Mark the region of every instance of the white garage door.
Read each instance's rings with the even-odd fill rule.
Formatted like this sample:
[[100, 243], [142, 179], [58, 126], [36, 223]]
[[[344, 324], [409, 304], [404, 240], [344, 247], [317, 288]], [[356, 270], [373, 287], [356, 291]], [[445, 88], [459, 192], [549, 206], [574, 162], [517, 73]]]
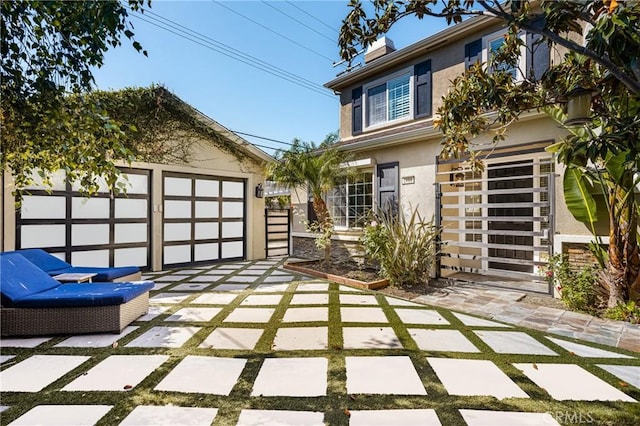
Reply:
[[237, 260], [245, 258], [245, 218], [246, 214], [245, 193], [245, 180], [233, 178], [165, 172], [163, 176], [163, 197], [164, 203], [163, 214], [163, 265], [168, 267], [225, 260]]
[[125, 266], [134, 265], [148, 270], [150, 263], [150, 229], [149, 224], [150, 210], [149, 205], [150, 171], [127, 169], [122, 171], [128, 182], [127, 193], [112, 197], [106, 188], [91, 198], [84, 198], [77, 188], [66, 182], [63, 172], [55, 176], [53, 191], [49, 192], [39, 185], [29, 188], [30, 195], [25, 196], [16, 217], [16, 248], [42, 248], [76, 266]]

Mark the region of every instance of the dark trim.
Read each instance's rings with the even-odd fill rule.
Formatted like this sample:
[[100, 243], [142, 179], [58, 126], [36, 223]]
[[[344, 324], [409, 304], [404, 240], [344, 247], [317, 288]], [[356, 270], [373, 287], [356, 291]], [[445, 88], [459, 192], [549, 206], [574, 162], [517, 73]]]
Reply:
[[[162, 262], [163, 268], [173, 268], [177, 267], [240, 259], [245, 259], [247, 251], [247, 215], [248, 211], [247, 198], [247, 179], [218, 176], [164, 171], [162, 175], [163, 212], [161, 236], [162, 240]], [[164, 224], [190, 224], [190, 239], [175, 241], [165, 241], [164, 230]], [[166, 210], [165, 201], [184, 201], [190, 203], [190, 217], [178, 218], [165, 218], [163, 214]], [[188, 244], [190, 252], [190, 262], [178, 263], [166, 263], [164, 247], [177, 246], [183, 246]], [[187, 179], [191, 181], [190, 195], [165, 195], [166, 189], [166, 178], [178, 178]], [[196, 247], [200, 244], [217, 244], [219, 259], [200, 261], [195, 261], [196, 253]], [[218, 213], [216, 218], [195, 218], [196, 203], [201, 201], [210, 202], [217, 202]], [[217, 238], [201, 239], [195, 239], [196, 225], [199, 223], [210, 223], [217, 224], [218, 229]], [[195, 180], [217, 182], [218, 188], [218, 196], [197, 196]], [[228, 242], [243, 242], [242, 257], [222, 258], [222, 244]], [[229, 218], [223, 218], [223, 207], [225, 202], [243, 202], [243, 217]], [[222, 227], [223, 223], [243, 223], [243, 237], [222, 238]], [[223, 197], [223, 182], [237, 182], [243, 184], [243, 197]]]
[[[124, 174], [135, 175], [143, 175], [147, 177], [147, 194], [120, 194], [114, 195], [104, 192], [92, 196], [92, 198], [103, 199], [109, 199], [109, 212], [107, 218], [73, 218], [73, 200], [86, 197], [79, 191], [74, 191], [70, 182], [66, 182], [64, 190], [55, 190], [51, 192], [44, 190], [31, 190], [29, 196], [52, 196], [65, 198], [65, 218], [59, 219], [22, 219], [20, 210], [16, 211], [16, 249], [22, 248], [21, 241], [22, 237], [21, 226], [65, 225], [65, 241], [64, 246], [49, 247], [39, 247], [49, 252], [64, 253], [65, 261], [71, 263], [72, 253], [80, 251], [86, 251], [109, 250], [108, 259], [109, 266], [115, 266], [115, 250], [122, 248], [139, 248], [146, 247], [147, 254], [146, 259], [146, 265], [142, 265], [141, 269], [145, 271], [151, 269], [151, 229], [150, 225], [151, 217], [151, 171], [144, 169], [135, 169], [123, 168], [119, 170]], [[72, 229], [74, 225], [105, 225], [109, 227], [109, 243], [103, 244], [76, 246], [72, 246]], [[145, 200], [147, 204], [146, 218], [115, 218], [115, 204], [117, 199], [132, 199]], [[146, 241], [131, 243], [115, 243], [115, 227], [119, 224], [147, 224]]]
[[465, 46], [465, 70], [468, 70], [471, 66], [477, 62], [482, 62], [483, 39], [481, 38], [468, 43]]
[[362, 104], [363, 88], [359, 87], [352, 90], [352, 135], [357, 135], [363, 132], [363, 106]]
[[414, 96], [415, 114], [414, 118], [420, 118], [432, 116], [432, 79], [431, 60], [427, 60], [414, 66]]

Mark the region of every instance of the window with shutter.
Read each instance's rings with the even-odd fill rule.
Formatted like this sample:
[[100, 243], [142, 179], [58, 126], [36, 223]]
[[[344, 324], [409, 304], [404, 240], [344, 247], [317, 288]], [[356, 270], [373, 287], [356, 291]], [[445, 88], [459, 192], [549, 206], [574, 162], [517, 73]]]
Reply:
[[352, 91], [352, 134], [355, 135], [361, 133], [363, 128], [362, 123], [362, 118], [363, 114], [362, 107], [362, 87], [358, 87]]
[[465, 70], [468, 70], [474, 63], [481, 62], [482, 58], [482, 39], [478, 39], [474, 41], [465, 45]]
[[415, 93], [416, 103], [415, 111], [416, 118], [426, 117], [432, 115], [432, 84], [431, 61], [429, 60], [415, 66]]

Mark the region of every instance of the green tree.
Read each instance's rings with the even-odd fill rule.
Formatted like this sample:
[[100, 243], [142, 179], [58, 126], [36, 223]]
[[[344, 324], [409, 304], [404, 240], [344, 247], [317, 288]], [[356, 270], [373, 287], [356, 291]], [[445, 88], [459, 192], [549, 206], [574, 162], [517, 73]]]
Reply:
[[284, 185], [294, 190], [299, 189], [306, 191], [313, 197], [313, 208], [318, 220], [307, 224], [309, 230], [317, 233], [316, 246], [324, 251], [324, 262], [330, 261], [331, 255], [331, 240], [334, 230], [334, 222], [324, 197], [351, 174], [351, 168], [347, 166], [349, 155], [345, 152], [326, 144], [324, 148], [319, 149], [312, 143], [306, 143], [295, 138], [292, 146], [289, 150], [276, 152], [276, 162], [272, 163], [268, 171], [268, 176], [274, 181]]
[[131, 162], [135, 157], [122, 141], [123, 130], [106, 113], [102, 105], [81, 95], [92, 90], [93, 80], [92, 70], [103, 65], [105, 52], [109, 49], [121, 45], [123, 39], [129, 39], [135, 49], [147, 55], [135, 38], [128, 20], [128, 11], [143, 11], [144, 7], [150, 7], [150, 0], [104, 1], [33, 1], [1, 1], [1, 38], [0, 51], [2, 58], [0, 72], [1, 86], [0, 109], [2, 148], [0, 161], [3, 169], [12, 173], [17, 194], [32, 181], [33, 173], [37, 171], [46, 181], [49, 173], [62, 169], [71, 180], [78, 180], [89, 194], [94, 192], [101, 176], [106, 177], [108, 185], [114, 186], [119, 173], [115, 165], [117, 161]]
[[[558, 153], [558, 160], [566, 165], [565, 192], [585, 195], [582, 203], [571, 203], [568, 207], [577, 218], [591, 224], [595, 218], [593, 210], [587, 214], [580, 207], [595, 207], [587, 192], [578, 190], [594, 183], [603, 193], [609, 218], [610, 236], [604, 272], [600, 281], [609, 291], [609, 307], [626, 300], [640, 289], [640, 257], [638, 245], [638, 208], [634, 193], [640, 158], [640, 2], [625, 2], [613, 0], [557, 1], [541, 1], [513, 0], [507, 3], [483, 0], [448, 0], [443, 3], [433, 0], [392, 1], [374, 0], [375, 18], [368, 18], [359, 0], [351, 0], [352, 10], [343, 22], [339, 43], [343, 58], [352, 60], [360, 45], [367, 46], [399, 20], [409, 15], [443, 17], [450, 23], [457, 23], [467, 16], [488, 15], [505, 22], [509, 34], [492, 64], [475, 64], [469, 71], [455, 79], [438, 112], [436, 123], [444, 133], [443, 156], [458, 158], [468, 154], [473, 166], [481, 168], [482, 163], [470, 143], [478, 135], [490, 132], [496, 144], [503, 140], [509, 125], [517, 120], [522, 113], [538, 109], [558, 118], [561, 113], [558, 101], [565, 95], [578, 88], [592, 90], [594, 94], [591, 105], [592, 119], [582, 127], [584, 131], [570, 134], [568, 138], [552, 148]], [[552, 43], [568, 51], [563, 62], [552, 67], [539, 78], [526, 70], [521, 70], [525, 80], [516, 84], [508, 71], [495, 66], [496, 62], [516, 66], [523, 43], [517, 34], [522, 30], [541, 35], [541, 43]], [[577, 43], [584, 35], [585, 43]]]

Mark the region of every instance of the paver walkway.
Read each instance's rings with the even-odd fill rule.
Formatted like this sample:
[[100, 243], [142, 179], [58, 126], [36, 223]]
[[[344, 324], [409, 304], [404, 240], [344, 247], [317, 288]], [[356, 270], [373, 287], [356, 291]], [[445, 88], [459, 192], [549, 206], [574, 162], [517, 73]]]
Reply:
[[[24, 338], [7, 338], [0, 340], [0, 423], [15, 425], [323, 425], [546, 425], [576, 423], [634, 425], [640, 414], [640, 354], [524, 328], [497, 321], [434, 307], [306, 277], [281, 269], [283, 260], [263, 260], [156, 273], [146, 276], [156, 282], [149, 313], [118, 334]], [[552, 316], [561, 324], [564, 314]]]

